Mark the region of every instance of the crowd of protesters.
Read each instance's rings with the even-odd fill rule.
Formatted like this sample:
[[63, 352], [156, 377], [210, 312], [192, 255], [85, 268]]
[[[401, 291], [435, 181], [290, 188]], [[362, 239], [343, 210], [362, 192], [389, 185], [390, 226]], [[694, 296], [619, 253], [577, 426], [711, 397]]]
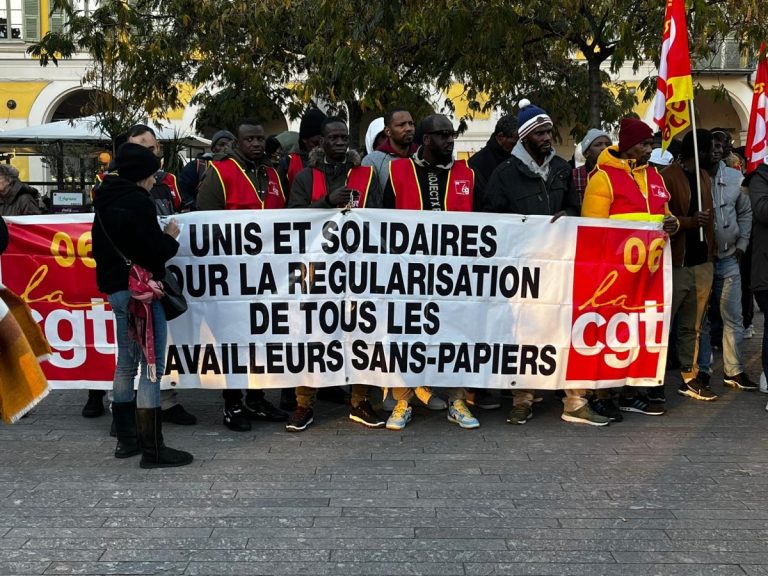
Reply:
[[[486, 145], [468, 160], [455, 159], [454, 144], [458, 134], [449, 118], [435, 113], [416, 123], [408, 109], [394, 108], [369, 125], [365, 153], [350, 149], [347, 122], [312, 108], [303, 117], [295, 144], [282, 135], [267, 136], [260, 121], [246, 118], [232, 131], [215, 132], [210, 151], [186, 164], [178, 180], [161, 170], [158, 141], [150, 128], [139, 124], [128, 131], [94, 193], [93, 249], [100, 291], [107, 293], [117, 324], [118, 359], [112, 394], [113, 432], [117, 439], [116, 458], [142, 453], [142, 467], [185, 465], [193, 460], [190, 454], [163, 446], [161, 422], [193, 426], [197, 420], [180, 405], [174, 393], [163, 393], [144, 369], [150, 364], [162, 375], [166, 339], [165, 315], [156, 301], [140, 308], [131, 297], [126, 261], [136, 262], [151, 271], [155, 281], [163, 281], [165, 262], [176, 253], [178, 228], [172, 219], [161, 229], [155, 216], [191, 210], [371, 207], [410, 210], [474, 211], [551, 216], [551, 220], [571, 216], [655, 222], [670, 236], [673, 272], [672, 326], [667, 369], [681, 371], [679, 394], [697, 401], [717, 400], [711, 368], [713, 349], [723, 350], [722, 385], [741, 391], [767, 390], [747, 376], [742, 351], [744, 338], [752, 338], [753, 299], [763, 311], [768, 309], [768, 165], [745, 177], [728, 129], [696, 130], [662, 151], [660, 135], [637, 118], [622, 118], [616, 142], [608, 132], [590, 128], [576, 150], [583, 163], [558, 157], [554, 148], [555, 126], [546, 111], [524, 100], [517, 115], [501, 117]], [[501, 408], [501, 399], [491, 390], [450, 388], [444, 397], [427, 387], [384, 389], [380, 415], [370, 386], [353, 382], [349, 390], [283, 389], [278, 408], [259, 390], [224, 390], [223, 424], [234, 431], [249, 431], [253, 421], [285, 422], [286, 431], [300, 432], [312, 425], [318, 392], [350, 404], [349, 419], [371, 428], [403, 429], [411, 419], [414, 402], [433, 410], [447, 410], [447, 420], [467, 429], [480, 427], [477, 411]], [[661, 387], [561, 391], [565, 422], [601, 426], [621, 421], [627, 412], [659, 417], [665, 413], [665, 389]], [[35, 193], [20, 183], [14, 168], [0, 165], [0, 214], [31, 214]], [[507, 423], [524, 425], [533, 415], [538, 397], [535, 390], [514, 390]], [[153, 339], [137, 348], [130, 338], [135, 314], [154, 327]], [[92, 417], [104, 414], [103, 391], [91, 391], [82, 415]], [[453, 193], [452, 181], [472, 183], [469, 193]], [[137, 394], [131, 386], [139, 364], [143, 368]], [[763, 338], [763, 374], [768, 367], [768, 342]], [[449, 193], [430, 194], [434, 187]]]

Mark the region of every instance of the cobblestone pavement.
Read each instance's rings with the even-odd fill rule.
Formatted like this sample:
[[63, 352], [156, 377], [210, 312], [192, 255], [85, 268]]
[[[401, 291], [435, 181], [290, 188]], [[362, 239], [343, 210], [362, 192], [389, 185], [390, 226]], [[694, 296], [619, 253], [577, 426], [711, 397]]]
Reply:
[[[476, 411], [483, 425], [476, 431], [461, 430], [447, 422], [444, 413], [419, 409], [405, 431], [365, 430], [349, 421], [344, 406], [319, 402], [315, 425], [302, 434], [289, 434], [278, 424], [256, 424], [250, 433], [233, 433], [220, 424], [221, 395], [214, 391], [181, 391], [181, 402], [201, 419], [196, 427], [165, 426], [167, 444], [194, 452], [195, 462], [186, 468], [146, 471], [138, 468], [138, 458], [114, 460], [107, 416], [87, 421], [79, 415], [86, 394], [82, 391], [54, 392], [33, 414], [16, 425], [0, 428], [0, 574], [406, 575], [768, 575], [768, 488], [767, 395], [723, 389], [720, 363], [716, 362], [712, 388], [722, 396], [716, 403], [702, 403], [676, 396], [677, 376], [671, 373], [667, 379], [668, 416], [629, 415], [622, 423], [599, 429], [560, 422], [560, 405], [548, 392], [529, 424], [515, 427], [505, 424], [506, 410]], [[760, 333], [747, 343], [748, 373], [758, 378]]]

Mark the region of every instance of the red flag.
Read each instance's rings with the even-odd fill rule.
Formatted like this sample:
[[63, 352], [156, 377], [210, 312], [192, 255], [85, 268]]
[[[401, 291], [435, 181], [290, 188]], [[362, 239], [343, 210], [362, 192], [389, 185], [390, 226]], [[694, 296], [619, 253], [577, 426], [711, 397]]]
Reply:
[[669, 143], [676, 134], [686, 129], [690, 124], [690, 102], [694, 97], [685, 13], [684, 0], [667, 0], [656, 94], [654, 105], [654, 121], [658, 125], [662, 135], [662, 149], [666, 150]]
[[765, 161], [767, 154], [766, 146], [768, 146], [766, 126], [768, 119], [768, 95], [765, 88], [768, 83], [768, 57], [766, 57], [766, 46], [764, 41], [761, 46], [754, 87], [754, 91], [746, 143], [745, 155], [747, 164], [746, 174], [756, 169]]

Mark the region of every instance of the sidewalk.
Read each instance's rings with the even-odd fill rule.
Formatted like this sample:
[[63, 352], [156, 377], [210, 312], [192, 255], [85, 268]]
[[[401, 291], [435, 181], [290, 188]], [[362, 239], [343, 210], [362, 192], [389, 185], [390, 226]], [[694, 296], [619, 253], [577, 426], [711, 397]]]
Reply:
[[[221, 424], [221, 394], [216, 391], [180, 391], [181, 402], [201, 420], [196, 427], [165, 426], [166, 444], [193, 452], [196, 461], [186, 468], [146, 471], [138, 468], [138, 458], [114, 460], [109, 416], [88, 420], [79, 416], [86, 392], [55, 392], [29, 417], [0, 431], [0, 574], [386, 575], [612, 575], [768, 575], [768, 455], [766, 395], [723, 389], [721, 365], [717, 357], [713, 388], [722, 398], [705, 404], [675, 395], [679, 380], [674, 373], [667, 377], [668, 414], [662, 418], [628, 414], [624, 422], [600, 429], [560, 422], [560, 404], [548, 392], [528, 424], [514, 427], [505, 423], [507, 409], [477, 413], [483, 426], [469, 432], [447, 423], [445, 413], [417, 409], [411, 424], [402, 433], [365, 429], [347, 420], [345, 407], [319, 402], [315, 425], [302, 434], [286, 434], [280, 424], [255, 424], [252, 433], [232, 433]], [[760, 375], [761, 328], [746, 344], [749, 374], [754, 380]]]

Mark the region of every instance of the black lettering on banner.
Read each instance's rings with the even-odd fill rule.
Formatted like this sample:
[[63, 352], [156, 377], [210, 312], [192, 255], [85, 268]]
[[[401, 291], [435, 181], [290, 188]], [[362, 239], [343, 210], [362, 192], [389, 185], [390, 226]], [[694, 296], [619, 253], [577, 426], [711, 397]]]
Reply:
[[440, 254], [443, 256], [449, 255], [456, 256], [460, 254], [459, 241], [460, 234], [458, 226], [450, 224], [444, 224], [442, 227], [442, 233]]
[[423, 372], [427, 362], [426, 352], [427, 348], [426, 343], [418, 341], [411, 344], [411, 356], [412, 360], [410, 364], [410, 368], [411, 372], [418, 374]]
[[480, 238], [482, 242], [482, 246], [480, 248], [480, 255], [486, 258], [489, 258], [495, 255], [497, 250], [496, 238], [497, 232], [493, 226], [484, 226], [480, 232]]
[[246, 263], [240, 263], [239, 267], [240, 289], [240, 294], [245, 296], [250, 295], [277, 294], [277, 286], [270, 262], [262, 262], [259, 272], [259, 279], [255, 285], [248, 284], [248, 271], [252, 268]]
[[352, 366], [357, 370], [366, 370], [369, 364], [369, 358], [367, 354], [367, 342], [360, 340], [353, 340], [351, 347], [352, 356], [351, 361]]
[[425, 322], [423, 326], [423, 331], [429, 335], [436, 335], [440, 328], [439, 313], [439, 304], [436, 302], [427, 302], [424, 307], [424, 318]]
[[459, 344], [453, 371], [454, 373], [465, 372], [469, 373], [474, 372], [470, 360], [469, 345], [466, 343]]
[[425, 228], [423, 224], [416, 224], [413, 231], [413, 237], [410, 252], [411, 255], [420, 254], [430, 254], [430, 245]]
[[246, 224], [244, 231], [244, 236], [247, 242], [244, 246], [244, 252], [249, 255], [257, 255], [261, 253], [262, 249], [262, 241], [260, 236], [261, 230], [259, 224], [252, 222]]
[[531, 345], [523, 345], [521, 348], [520, 373], [521, 375], [525, 375], [529, 374], [534, 375], [538, 375], [538, 366], [537, 362], [538, 356], [538, 347]]
[[410, 235], [408, 226], [401, 222], [393, 222], [390, 226], [391, 234], [389, 240], [389, 248], [388, 252], [391, 254], [398, 255], [404, 254], [408, 248]]
[[288, 262], [288, 284], [289, 294], [293, 295], [297, 293], [296, 291], [297, 285], [300, 294], [307, 294], [307, 274], [306, 265], [302, 262]]
[[333, 254], [337, 252], [339, 248], [338, 225], [335, 221], [328, 221], [323, 224], [322, 231], [322, 235], [325, 240], [321, 245], [323, 252], [327, 254]]
[[291, 222], [275, 222], [273, 226], [273, 232], [274, 250], [275, 254], [292, 254], [291, 239], [291, 233], [290, 235], [291, 226]]
[[209, 343], [204, 345], [202, 361], [200, 368], [200, 374], [207, 374], [211, 373], [217, 375], [223, 374], [222, 373], [214, 345]]
[[506, 375], [517, 375], [517, 356], [519, 345], [515, 344], [508, 345], [502, 345], [502, 349], [500, 365], [500, 373]]
[[179, 355], [179, 351], [176, 345], [170, 344], [168, 348], [166, 356], [165, 369], [165, 375], [167, 375], [174, 371], [181, 375], [187, 373]]
[[274, 334], [289, 334], [288, 313], [289, 306], [287, 302], [275, 302], [271, 303], [269, 309], [266, 303], [258, 302], [252, 302], [250, 305], [250, 326], [251, 334], [258, 335], [267, 333], [268, 331]]
[[556, 359], [557, 349], [552, 345], [547, 345], [541, 348], [540, 358], [541, 362], [539, 365], [539, 373], [544, 376], [549, 376], [553, 375], [556, 369]]
[[460, 255], [466, 257], [477, 257], [478, 253], [477, 246], [478, 227], [471, 225], [461, 226], [461, 240]]
[[189, 239], [190, 251], [195, 256], [218, 255], [239, 255], [245, 253], [252, 255], [260, 254], [262, 247], [260, 235], [261, 230], [258, 224], [254, 223], [239, 223], [218, 224], [216, 223], [190, 224]]
[[[285, 368], [283, 364], [283, 356], [284, 348], [282, 344], [278, 343], [267, 343], [266, 348], [266, 372], [269, 374], [282, 374], [285, 372]], [[292, 348], [289, 345], [289, 350]]]
[[183, 273], [180, 267], [173, 266], [173, 272], [177, 279], [184, 288], [184, 291], [192, 297], [196, 298], [208, 295], [213, 297], [218, 296], [229, 296], [229, 288], [227, 283], [228, 271], [225, 264], [207, 264], [194, 265], [190, 264], [184, 266]]

